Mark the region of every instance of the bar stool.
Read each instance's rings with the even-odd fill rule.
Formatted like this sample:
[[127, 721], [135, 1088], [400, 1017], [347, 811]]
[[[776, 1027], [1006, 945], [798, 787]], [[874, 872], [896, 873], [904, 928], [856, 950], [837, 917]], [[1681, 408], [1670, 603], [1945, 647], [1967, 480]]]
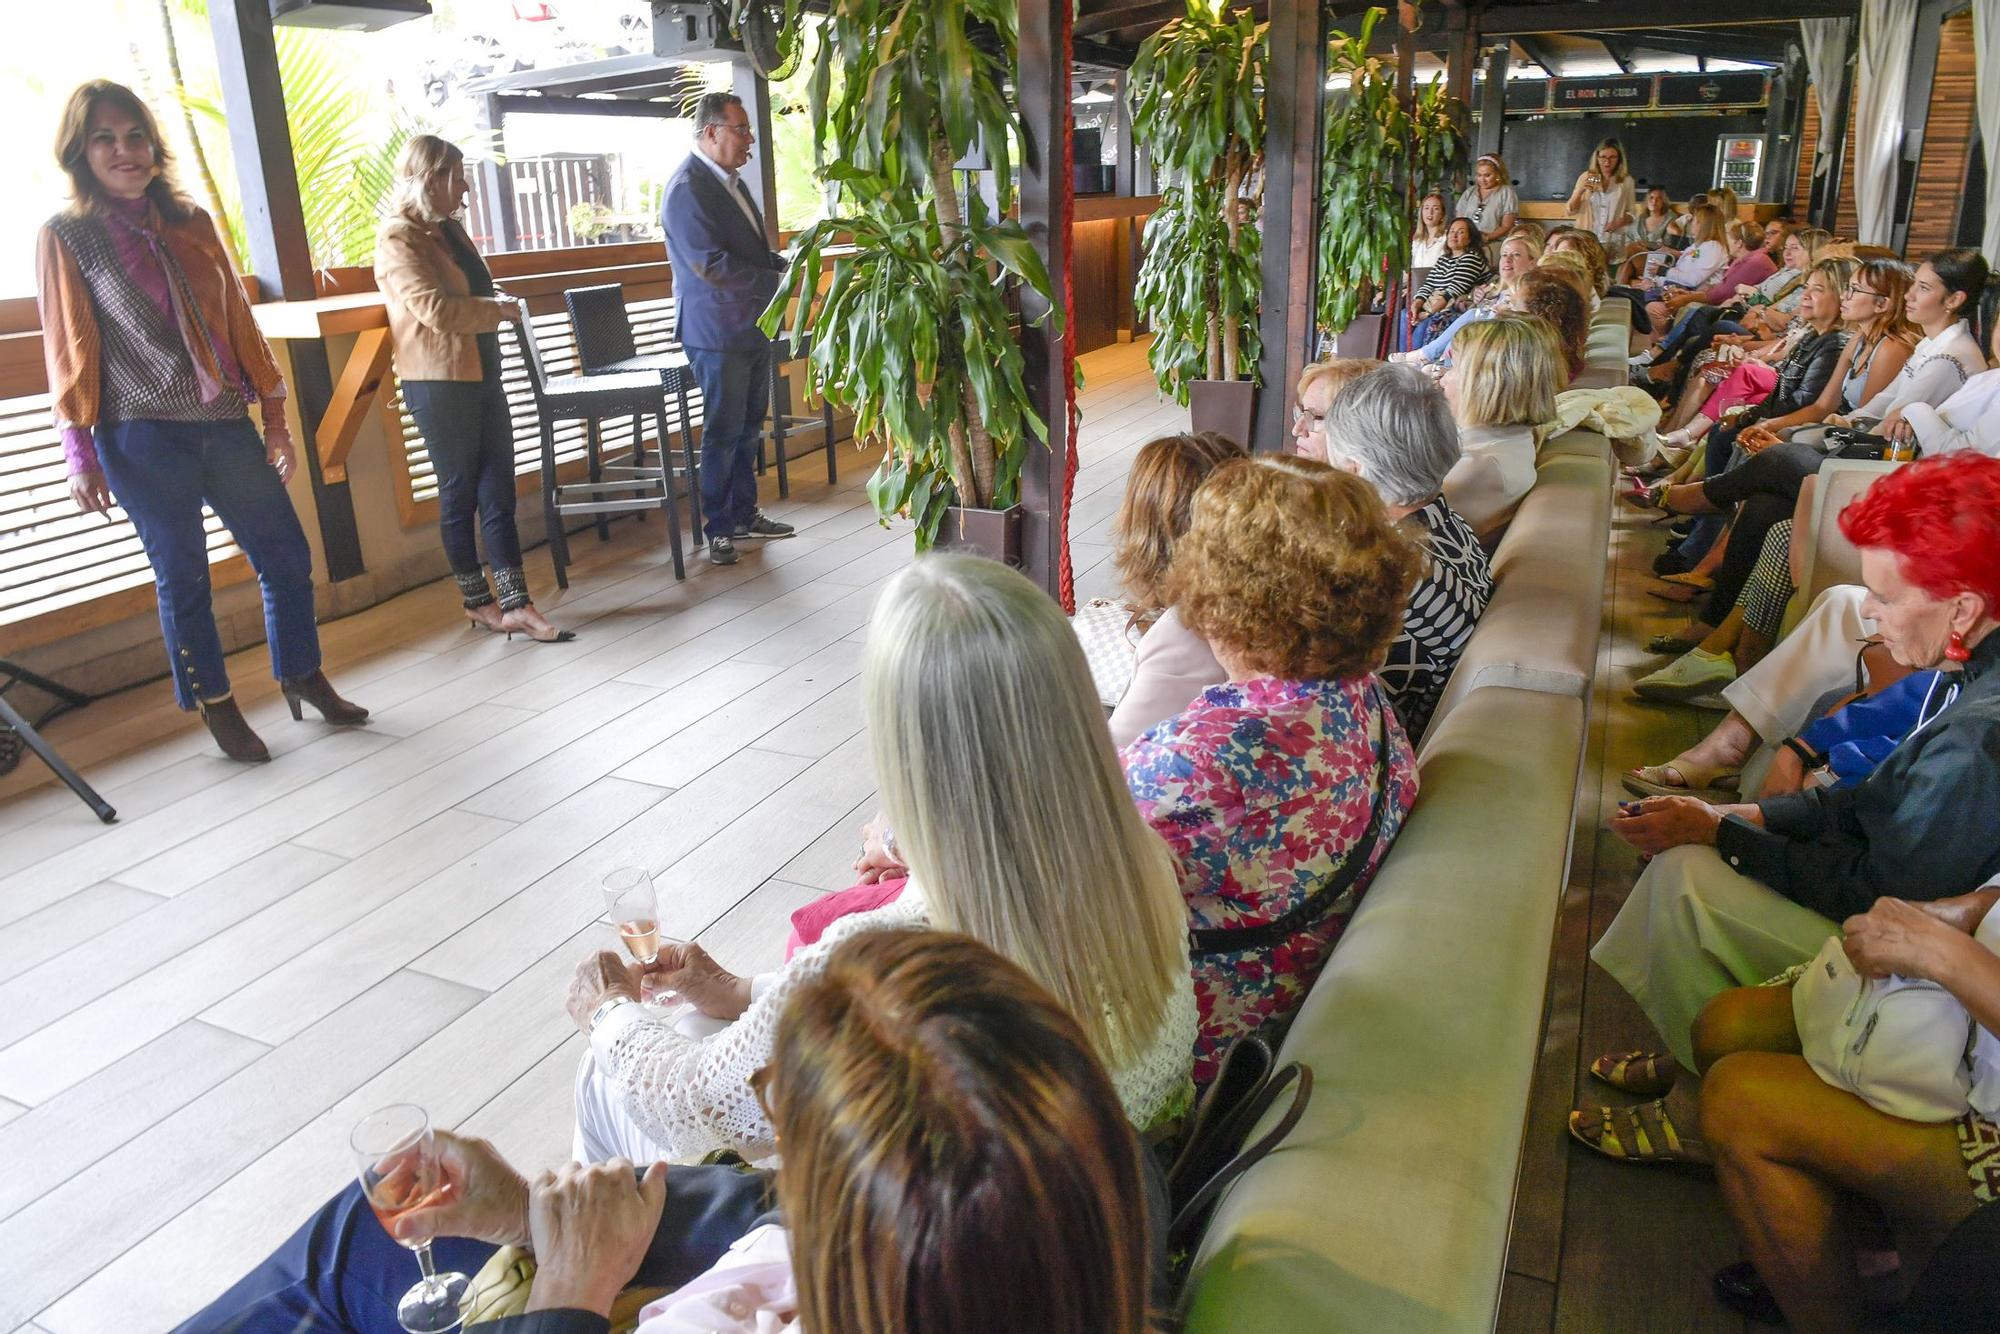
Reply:
[[[558, 586], [568, 588], [566, 569], [571, 562], [563, 515], [595, 514], [601, 539], [608, 538], [608, 516], [620, 513], [641, 514], [656, 507], [666, 511], [675, 578], [686, 578], [676, 488], [668, 447], [666, 397], [657, 371], [636, 371], [614, 374], [549, 376], [524, 303], [520, 302], [520, 323], [514, 327], [538, 413], [544, 512]], [[557, 483], [554, 424], [571, 420], [584, 421], [588, 446], [588, 481], [565, 484]], [[601, 457], [600, 420], [629, 415], [635, 420], [633, 453], [629, 462], [607, 465]], [[657, 462], [647, 464], [638, 418], [653, 417], [662, 443]], [[630, 498], [612, 498], [614, 492], [633, 492]]]
[[[834, 444], [834, 412], [830, 400], [823, 397], [819, 417], [787, 414], [781, 410], [783, 387], [781, 360], [802, 360], [811, 356], [811, 340], [808, 334], [786, 357], [774, 358], [772, 368], [770, 429], [767, 433], [773, 442], [778, 474], [780, 498], [789, 498], [787, 467], [786, 436], [790, 429], [818, 422], [822, 426], [828, 484], [837, 483], [837, 462]], [[762, 441], [760, 437], [759, 472], [764, 470]], [[787, 345], [781, 342], [776, 345], [782, 350]]]
[[[679, 350], [649, 354], [638, 354], [621, 284], [609, 284], [565, 290], [563, 296], [573, 327], [580, 371], [587, 377], [636, 373], [654, 374], [664, 396], [673, 395], [678, 411], [684, 463], [679, 472], [686, 478], [695, 546], [703, 543], [698, 465], [692, 432], [689, 394], [695, 383], [688, 357]], [[659, 443], [663, 452], [669, 449], [669, 438], [663, 434]], [[633, 436], [639, 438], [636, 417]]]

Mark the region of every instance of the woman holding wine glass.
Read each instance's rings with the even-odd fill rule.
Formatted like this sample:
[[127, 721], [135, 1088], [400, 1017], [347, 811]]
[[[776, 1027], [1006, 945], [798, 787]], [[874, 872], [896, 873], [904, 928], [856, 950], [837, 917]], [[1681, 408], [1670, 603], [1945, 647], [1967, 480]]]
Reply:
[[[869, 929], [930, 927], [963, 931], [1027, 967], [1078, 1018], [1105, 1064], [1133, 1122], [1142, 1129], [1173, 1120], [1190, 1106], [1197, 1015], [1186, 942], [1186, 917], [1169, 849], [1139, 817], [1126, 787], [1078, 640], [1055, 604], [1018, 573], [992, 561], [933, 554], [898, 574], [879, 597], [870, 626], [862, 681], [883, 809], [910, 878], [895, 903], [843, 918], [776, 972], [755, 980], [730, 973], [697, 945], [665, 947], [649, 971], [603, 951], [582, 962], [569, 989], [568, 1012], [591, 1041], [575, 1085], [580, 1158], [693, 1161], [722, 1148], [759, 1158], [772, 1152], [771, 1123], [746, 1081], [770, 1059], [772, 1033], [788, 996], [819, 973], [839, 941]], [[721, 1030], [691, 1037], [695, 1024], [637, 1003], [646, 974], [654, 987], [675, 992]]]
[[354, 1186], [321, 1208], [282, 1248], [182, 1328], [182, 1334], [230, 1331], [396, 1333], [396, 1296], [410, 1269], [394, 1238], [433, 1237], [439, 1258], [483, 1279], [522, 1272], [507, 1245], [533, 1252], [533, 1281], [481, 1334], [580, 1334], [603, 1331], [614, 1307], [643, 1334], [845, 1333], [883, 1329], [882, 1312], [902, 1313], [921, 1334], [1143, 1334], [1149, 1308], [1165, 1307], [1165, 1186], [1153, 1157], [1141, 1145], [1081, 1023], [1021, 968], [965, 936], [931, 931], [864, 932], [837, 948], [782, 1013], [753, 1093], [786, 1146], [777, 1174], [726, 1166], [571, 1164], [530, 1181], [483, 1141], [436, 1131], [437, 1200], [393, 1217], [394, 1237], [374, 1221]]

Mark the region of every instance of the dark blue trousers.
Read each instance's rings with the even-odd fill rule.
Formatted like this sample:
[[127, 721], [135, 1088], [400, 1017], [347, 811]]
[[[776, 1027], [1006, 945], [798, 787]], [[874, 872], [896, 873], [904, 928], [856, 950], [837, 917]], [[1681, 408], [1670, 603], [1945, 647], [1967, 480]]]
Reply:
[[482, 568], [474, 528], [484, 535], [486, 560], [496, 568], [520, 569], [523, 562], [515, 518], [516, 498], [514, 441], [511, 410], [498, 375], [477, 382], [403, 381], [402, 392], [428, 451], [438, 480], [440, 536], [455, 575], [481, 575]]
[[707, 537], [729, 537], [753, 521], [757, 508], [756, 460], [759, 439], [769, 407], [771, 375], [776, 354], [772, 343], [753, 350], [685, 349], [703, 396], [704, 419], [700, 455], [701, 504]]
[[[178, 1334], [402, 1334], [395, 1312], [400, 1297], [421, 1277], [415, 1254], [396, 1243], [380, 1225], [354, 1183], [323, 1206], [276, 1251], [200, 1313], [179, 1327]], [[667, 1201], [656, 1235], [632, 1283], [676, 1289], [712, 1266], [738, 1238], [760, 1223], [777, 1222], [768, 1174], [721, 1166], [669, 1167]], [[484, 1334], [603, 1334], [603, 1319], [574, 1312], [553, 1311], [509, 1318], [476, 1327]], [[437, 1270], [475, 1276], [496, 1248], [484, 1242], [440, 1237], [432, 1245]]]
[[158, 607], [178, 703], [183, 710], [230, 693], [230, 686], [212, 607], [207, 538], [202, 515], [204, 502], [218, 517], [259, 574], [274, 676], [281, 680], [309, 675], [322, 665], [314, 613], [311, 552], [288, 494], [267, 459], [265, 446], [246, 416], [225, 422], [131, 421], [97, 426], [94, 441], [109, 489], [134, 524], [156, 577]]

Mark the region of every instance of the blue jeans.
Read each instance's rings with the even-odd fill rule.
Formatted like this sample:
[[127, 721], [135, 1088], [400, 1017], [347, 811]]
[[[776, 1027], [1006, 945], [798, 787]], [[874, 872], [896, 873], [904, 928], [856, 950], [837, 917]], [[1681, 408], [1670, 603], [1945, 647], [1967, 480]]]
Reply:
[[757, 510], [756, 460], [758, 443], [769, 404], [775, 348], [768, 342], [755, 351], [685, 348], [703, 397], [704, 422], [699, 461], [701, 502], [707, 537], [729, 537], [753, 521]]
[[209, 563], [201, 510], [204, 502], [217, 514], [260, 577], [273, 675], [281, 680], [307, 676], [322, 666], [314, 612], [311, 552], [290, 499], [247, 416], [226, 422], [131, 421], [97, 426], [96, 447], [109, 489], [134, 524], [156, 577], [158, 607], [179, 706], [192, 711], [197, 701], [219, 699], [231, 691], [212, 608]]
[[515, 518], [516, 496], [512, 416], [503, 385], [496, 377], [475, 382], [403, 381], [403, 393], [430, 457], [438, 479], [440, 539], [455, 575], [482, 576], [482, 565], [474, 536], [475, 526], [484, 534], [486, 559], [496, 568], [519, 569], [523, 562]]

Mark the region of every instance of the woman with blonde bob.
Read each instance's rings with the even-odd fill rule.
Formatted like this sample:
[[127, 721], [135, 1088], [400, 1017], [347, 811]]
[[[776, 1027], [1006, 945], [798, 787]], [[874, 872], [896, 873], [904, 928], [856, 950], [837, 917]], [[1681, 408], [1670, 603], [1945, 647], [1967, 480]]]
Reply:
[[1514, 314], [1471, 327], [1458, 340], [1454, 362], [1440, 382], [1459, 425], [1462, 457], [1443, 481], [1445, 499], [1485, 541], [1492, 542], [1535, 481], [1536, 427], [1555, 418], [1555, 397], [1567, 384], [1565, 352], [1555, 328], [1542, 318]]
[[[869, 1334], [1142, 1334], [1165, 1301], [1165, 1187], [1077, 1021], [1022, 969], [967, 936], [935, 931], [874, 930], [845, 942], [779, 1017], [769, 1062], [751, 1080], [785, 1148], [776, 1174], [727, 1165], [568, 1164], [531, 1182], [485, 1142], [438, 1130], [439, 1203], [398, 1217], [399, 1236], [433, 1239], [439, 1261], [468, 1274], [499, 1269], [498, 1246], [532, 1249], [535, 1267], [524, 1313], [474, 1325], [492, 1334], [604, 1329], [615, 1304], [634, 1333]], [[407, 1282], [410, 1259], [349, 1184], [267, 1261], [183, 1328], [401, 1334], [390, 1293]], [[639, 1309], [636, 1289], [667, 1290]]]
[[608, 952], [584, 960], [571, 986], [569, 1012], [591, 1041], [577, 1078], [578, 1158], [688, 1161], [722, 1148], [761, 1158], [772, 1153], [771, 1124], [747, 1082], [771, 1058], [773, 1031], [791, 995], [825, 970], [831, 951], [854, 934], [886, 926], [929, 926], [968, 933], [1024, 968], [1072, 1013], [1107, 1067], [1131, 1121], [1145, 1131], [1187, 1111], [1197, 1019], [1186, 946], [1186, 920], [1169, 851], [1133, 811], [1079, 642], [1056, 604], [1014, 570], [968, 555], [932, 555], [903, 570], [883, 589], [870, 624], [862, 680], [882, 810], [910, 874], [900, 899], [841, 919], [777, 971], [753, 980], [726, 972], [698, 945], [666, 946], [649, 972], [652, 985], [681, 994], [721, 1030], [691, 1038], [655, 1007], [637, 1004], [639, 972]]
[[[503, 383], [498, 329], [519, 317], [517, 303], [497, 290], [490, 272], [458, 218], [468, 191], [462, 151], [435, 135], [421, 134], [411, 137], [400, 156], [390, 211], [377, 234], [375, 274], [390, 324], [392, 352], [404, 399], [423, 439], [437, 478], [440, 535], [470, 623], [481, 630], [524, 635], [539, 642], [562, 642], [576, 637], [551, 625], [533, 605], [527, 586], [515, 516], [515, 462], [512, 414]], [[494, 577], [490, 586], [474, 535], [479, 530]]]
[[1293, 1014], [1337, 941], [1414, 800], [1417, 777], [1409, 744], [1377, 673], [1398, 631], [1422, 555], [1391, 523], [1376, 492], [1360, 478], [1319, 462], [1285, 455], [1227, 463], [1202, 487], [1170, 573], [1168, 594], [1190, 629], [1208, 642], [1230, 679], [1203, 692], [1180, 714], [1149, 729], [1121, 753], [1131, 797], [1175, 853], [1189, 917], [1201, 1024], [1195, 1055], [1196, 1081], [1211, 1079], [1230, 1040]]

